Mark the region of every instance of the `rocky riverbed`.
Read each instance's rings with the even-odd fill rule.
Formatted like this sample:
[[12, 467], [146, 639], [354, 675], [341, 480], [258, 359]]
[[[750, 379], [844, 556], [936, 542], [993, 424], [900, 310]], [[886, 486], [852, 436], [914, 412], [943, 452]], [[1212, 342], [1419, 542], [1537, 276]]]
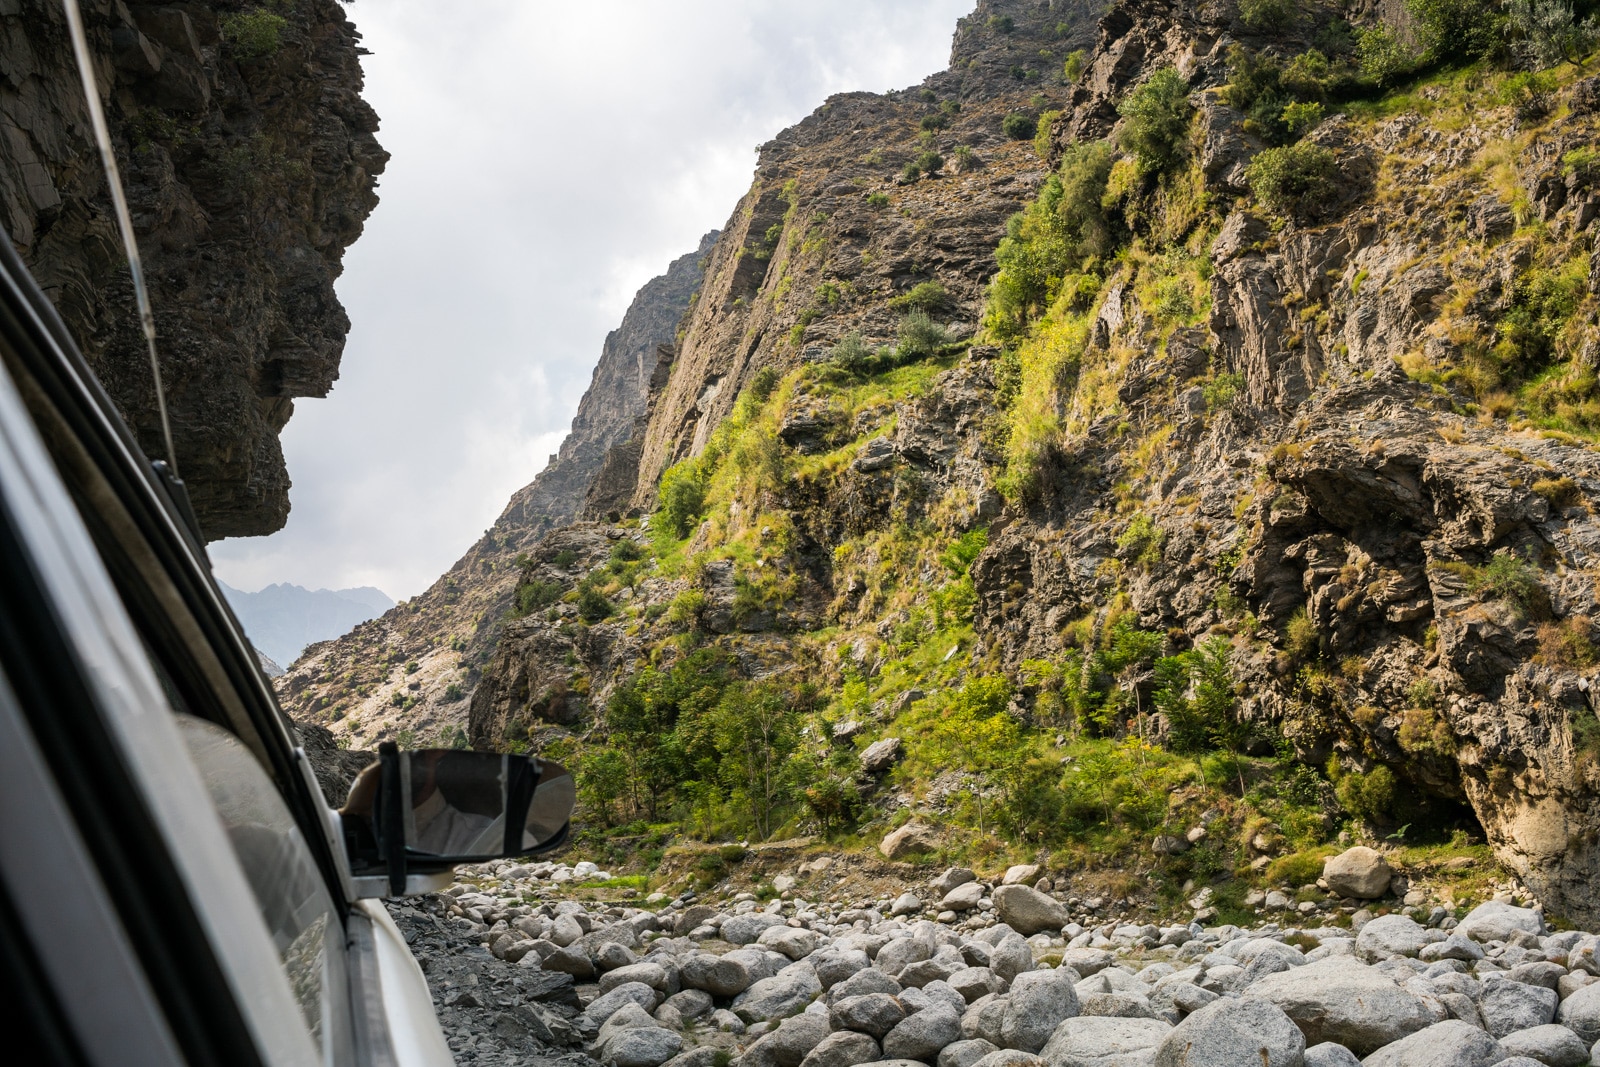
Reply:
[[461, 1064], [604, 1064], [608, 1067], [845, 1067], [874, 1062], [906, 1067], [1254, 1067], [1478, 1067], [1573, 1067], [1600, 1062], [1600, 939], [1588, 932], [1552, 930], [1541, 909], [1494, 900], [1464, 912], [1361, 899], [1387, 891], [1376, 854], [1360, 848], [1329, 861], [1324, 877], [1343, 906], [1322, 914], [1253, 926], [1105, 921], [1033, 887], [1039, 868], [1017, 867], [992, 884], [959, 867], [888, 900], [810, 902], [781, 884], [779, 899], [740, 893], [725, 901], [654, 894], [641, 906], [562, 899], [561, 886], [605, 874], [589, 867], [500, 864], [464, 869], [449, 891], [392, 907], [426, 974], [450, 1045]]

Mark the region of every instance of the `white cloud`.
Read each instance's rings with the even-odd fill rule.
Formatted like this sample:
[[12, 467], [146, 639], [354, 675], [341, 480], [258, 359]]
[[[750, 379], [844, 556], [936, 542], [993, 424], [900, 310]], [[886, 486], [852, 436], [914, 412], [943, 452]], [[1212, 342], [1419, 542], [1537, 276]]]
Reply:
[[211, 547], [222, 579], [243, 590], [278, 581], [333, 588], [372, 583], [401, 598], [423, 590], [493, 521], [511, 493], [531, 480], [563, 437], [601, 347], [639, 286], [725, 221], [753, 175], [756, 146], [808, 114], [832, 92], [904, 87], [945, 66], [955, 19], [971, 9], [971, 0], [812, 0], [805, 4], [757, 0], [619, 0], [590, 6], [507, 0], [444, 4], [421, 0], [369, 0], [347, 7], [366, 40], [367, 97], [383, 118], [379, 138], [393, 157], [379, 187], [382, 201], [347, 258], [338, 290], [354, 323], [338, 383], [327, 400], [301, 400], [282, 438], [294, 486], [289, 525], [270, 538], [229, 540]]

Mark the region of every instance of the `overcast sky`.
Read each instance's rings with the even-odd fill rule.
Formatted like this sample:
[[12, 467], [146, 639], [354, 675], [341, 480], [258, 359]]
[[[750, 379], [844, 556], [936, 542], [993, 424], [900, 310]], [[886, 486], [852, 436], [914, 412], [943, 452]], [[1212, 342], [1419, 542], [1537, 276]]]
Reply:
[[289, 525], [271, 538], [230, 539], [210, 547], [220, 578], [248, 592], [278, 580], [329, 589], [371, 584], [400, 599], [424, 590], [493, 522], [512, 492], [531, 481], [562, 440], [601, 349], [638, 287], [724, 222], [752, 180], [756, 146], [808, 114], [832, 92], [903, 88], [946, 66], [955, 21], [975, 0], [614, 0], [585, 4], [524, 0], [361, 0], [346, 7], [365, 39], [366, 96], [381, 116], [380, 140], [392, 155], [363, 237], [347, 252], [338, 290], [353, 323], [338, 382], [326, 400], [300, 400], [282, 439], [293, 484]]

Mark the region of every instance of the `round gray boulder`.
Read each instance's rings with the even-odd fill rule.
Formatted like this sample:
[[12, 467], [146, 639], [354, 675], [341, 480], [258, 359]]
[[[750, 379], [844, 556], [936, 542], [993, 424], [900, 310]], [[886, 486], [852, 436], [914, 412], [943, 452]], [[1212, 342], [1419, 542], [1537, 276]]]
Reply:
[[1504, 1059], [1504, 1053], [1496, 1040], [1486, 1032], [1467, 1023], [1452, 1019], [1434, 1025], [1383, 1047], [1362, 1061], [1363, 1067], [1488, 1067]]
[[1079, 1014], [1080, 1008], [1078, 996], [1071, 982], [1055, 971], [1040, 970], [1021, 973], [1012, 984], [1001, 1026], [1001, 1047], [1037, 1053], [1044, 1047], [1057, 1027], [1064, 1021]]
[[1156, 1052], [1154, 1067], [1217, 1067], [1224, 1064], [1259, 1064], [1263, 1067], [1304, 1067], [1305, 1038], [1298, 1026], [1280, 1008], [1266, 1000], [1247, 997], [1239, 999], [1223, 999], [1206, 1006], [1188, 1016], [1164, 1038]]
[[1147, 1064], [1152, 1062], [1156, 1050], [1172, 1029], [1171, 1024], [1156, 1020], [1101, 1017], [1076, 1017], [1062, 1022], [1039, 1055], [1051, 1067], [1120, 1067], [1124, 1064]]

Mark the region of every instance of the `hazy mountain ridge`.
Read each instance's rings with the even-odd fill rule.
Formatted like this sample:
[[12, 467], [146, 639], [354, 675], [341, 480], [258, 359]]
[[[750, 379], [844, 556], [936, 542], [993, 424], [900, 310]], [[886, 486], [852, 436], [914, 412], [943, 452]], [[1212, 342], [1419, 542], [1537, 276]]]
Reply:
[[292, 663], [308, 645], [340, 636], [359, 623], [375, 617], [394, 606], [394, 601], [376, 587], [363, 587], [335, 590], [322, 589], [310, 590], [291, 583], [275, 583], [251, 594], [218, 583], [253, 644], [279, 665]]

